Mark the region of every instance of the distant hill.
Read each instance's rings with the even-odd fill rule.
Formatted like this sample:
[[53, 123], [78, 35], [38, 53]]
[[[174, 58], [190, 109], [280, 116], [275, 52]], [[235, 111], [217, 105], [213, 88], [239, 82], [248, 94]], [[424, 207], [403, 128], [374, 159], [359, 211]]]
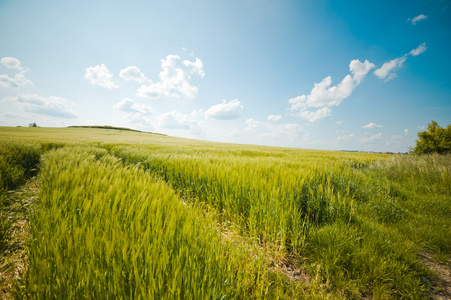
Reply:
[[103, 126], [95, 125], [91, 125], [93, 126], [68, 126], [68, 128], [89, 128], [104, 129], [121, 130], [125, 131], [142, 132], [142, 131], [132, 129], [123, 127], [117, 127], [105, 125]]

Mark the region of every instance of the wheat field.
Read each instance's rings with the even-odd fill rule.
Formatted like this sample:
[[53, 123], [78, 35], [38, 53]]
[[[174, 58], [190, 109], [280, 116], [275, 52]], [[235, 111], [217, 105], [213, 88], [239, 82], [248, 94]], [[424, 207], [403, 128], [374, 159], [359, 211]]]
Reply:
[[4, 128], [0, 129], [1, 231], [2, 262], [6, 260], [10, 247], [8, 235], [11, 231], [8, 192], [23, 184], [31, 177], [37, 176], [39, 189], [38, 198], [26, 209], [29, 235], [21, 246], [26, 253], [26, 267], [8, 291], [10, 297], [38, 299], [262, 299], [401, 299], [426, 299], [446, 291], [446, 287], [437, 283], [441, 277], [424, 262], [425, 256], [449, 268], [451, 255], [451, 155], [405, 156], [296, 149], [206, 142], [133, 131], [95, 128]]

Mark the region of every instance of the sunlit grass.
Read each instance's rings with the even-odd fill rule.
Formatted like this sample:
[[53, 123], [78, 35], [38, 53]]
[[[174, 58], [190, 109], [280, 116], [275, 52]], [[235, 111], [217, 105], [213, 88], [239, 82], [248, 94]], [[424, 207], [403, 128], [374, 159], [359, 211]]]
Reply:
[[110, 298], [191, 298], [202, 299], [233, 298], [248, 295], [262, 297], [267, 293], [266, 287], [271, 286], [262, 257], [254, 252], [252, 257], [246, 248], [234, 247], [233, 243], [223, 242], [208, 214], [201, 213], [183, 204], [166, 184], [151, 177], [138, 167], [126, 167], [100, 149], [68, 148], [46, 154], [43, 159], [40, 198], [31, 221], [33, 240], [31, 244], [26, 294], [34, 298], [84, 298], [97, 299], [106, 296]]
[[[401, 298], [420, 299], [429, 297], [431, 273], [420, 260], [425, 252], [440, 262], [449, 264], [451, 248], [451, 156], [394, 156], [213, 143], [162, 136], [148, 133], [93, 129], [1, 128], [0, 138], [17, 143], [32, 142], [42, 157], [40, 169], [41, 193], [32, 218], [32, 241], [30, 245], [30, 263], [22, 294], [35, 298], [97, 298], [103, 295], [114, 298], [301, 298], [357, 298], [366, 297], [380, 299]], [[285, 270], [301, 270], [304, 276], [295, 276]]]

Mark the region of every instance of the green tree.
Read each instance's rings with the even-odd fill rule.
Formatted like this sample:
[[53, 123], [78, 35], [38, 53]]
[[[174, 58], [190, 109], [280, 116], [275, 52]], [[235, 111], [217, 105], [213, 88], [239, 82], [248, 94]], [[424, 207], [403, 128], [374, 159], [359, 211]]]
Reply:
[[35, 123], [31, 123], [27, 126], [32, 127], [37, 127], [36, 123], [34, 122]]
[[442, 154], [445, 153], [451, 153], [451, 125], [449, 125], [445, 128], [439, 126], [436, 121], [432, 121], [428, 125], [427, 130], [418, 133], [418, 139], [415, 148], [413, 148], [411, 152], [415, 154], [419, 154], [438, 153]]

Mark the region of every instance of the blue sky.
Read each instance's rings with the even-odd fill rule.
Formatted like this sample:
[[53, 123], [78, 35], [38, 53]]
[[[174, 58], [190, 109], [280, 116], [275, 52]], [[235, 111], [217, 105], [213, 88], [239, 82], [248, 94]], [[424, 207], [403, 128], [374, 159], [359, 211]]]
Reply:
[[111, 125], [204, 140], [334, 150], [406, 151], [415, 144], [417, 133], [433, 120], [443, 127], [451, 123], [451, 1], [278, 1], [272, 0], [182, 1], [27, 1], [0, 0], [0, 126], [24, 126], [35, 121], [39, 126], [60, 127], [74, 125]]

